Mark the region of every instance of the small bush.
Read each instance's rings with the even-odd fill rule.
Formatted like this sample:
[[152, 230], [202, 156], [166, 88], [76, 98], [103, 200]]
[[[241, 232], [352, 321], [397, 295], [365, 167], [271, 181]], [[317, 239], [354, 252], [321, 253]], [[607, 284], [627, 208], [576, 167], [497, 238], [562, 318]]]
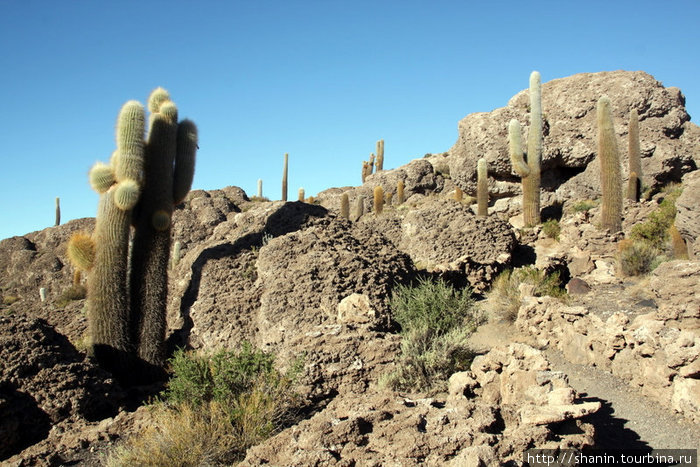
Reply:
[[7, 306], [9, 306], [15, 303], [21, 299], [17, 296], [11, 295], [3, 295], [2, 300], [2, 305]]
[[382, 379], [382, 383], [399, 390], [424, 391], [437, 391], [445, 389], [446, 382], [451, 374], [468, 368], [474, 355], [466, 344], [467, 338], [483, 320], [481, 313], [475, 306], [469, 290], [456, 290], [443, 281], [421, 280], [415, 287], [399, 286], [393, 292], [391, 304], [395, 319], [401, 327], [402, 342], [396, 370]]
[[554, 239], [558, 241], [561, 230], [561, 228], [558, 220], [554, 219], [550, 219], [542, 224], [542, 230], [545, 235], [550, 238]]
[[255, 349], [248, 343], [244, 343], [239, 352], [221, 351], [211, 355], [200, 355], [178, 351], [170, 361], [173, 375], [159, 401], [153, 408], [153, 423], [142, 433], [131, 438], [129, 442], [114, 451], [108, 461], [108, 466], [178, 466], [230, 464], [242, 458], [249, 447], [262, 441], [278, 431], [292, 419], [297, 398], [292, 389], [293, 382], [301, 368], [301, 359], [284, 375], [274, 369], [274, 356]]
[[595, 201], [591, 200], [583, 200], [572, 204], [571, 211], [575, 213], [578, 212], [583, 212], [588, 211], [593, 208], [597, 206], [599, 203]]
[[85, 286], [81, 285], [73, 285], [63, 291], [56, 301], [56, 306], [59, 308], [63, 308], [68, 305], [72, 301], [85, 299], [87, 294], [87, 290]]
[[496, 317], [508, 321], [515, 321], [522, 302], [520, 288], [520, 284], [528, 284], [533, 287], [533, 296], [550, 296], [561, 299], [566, 298], [566, 291], [562, 288], [560, 276], [558, 270], [548, 275], [543, 271], [539, 270], [532, 266], [527, 266], [520, 268], [505, 271], [498, 275], [494, 281], [488, 297], [489, 301], [488, 307]]
[[676, 213], [675, 202], [683, 190], [679, 187], [672, 187], [667, 190], [666, 195], [658, 208], [651, 213], [645, 222], [634, 225], [630, 231], [629, 239], [639, 242], [645, 242], [650, 246], [658, 250], [662, 250], [669, 241], [669, 229], [673, 225]]
[[618, 263], [620, 267], [620, 272], [626, 276], [638, 276], [646, 274], [652, 271], [664, 258], [656, 248], [649, 242], [630, 239], [624, 239], [618, 243]]

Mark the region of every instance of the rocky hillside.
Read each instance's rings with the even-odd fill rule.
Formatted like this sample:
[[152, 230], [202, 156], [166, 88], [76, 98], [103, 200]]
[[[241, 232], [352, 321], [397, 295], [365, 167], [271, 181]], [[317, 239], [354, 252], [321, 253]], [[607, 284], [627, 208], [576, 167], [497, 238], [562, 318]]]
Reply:
[[[700, 214], [698, 210], [700, 147], [700, 129], [690, 121], [680, 89], [665, 88], [647, 73], [619, 71], [577, 75], [543, 84], [544, 139], [542, 217], [557, 220], [557, 235], [544, 228], [521, 229], [520, 182], [509, 164], [507, 122], [516, 117], [528, 131], [527, 90], [515, 95], [504, 108], [468, 116], [459, 122], [457, 142], [450, 150], [371, 175], [361, 187], [332, 188], [319, 194], [315, 203], [252, 200], [238, 187], [191, 192], [173, 215], [173, 239], [181, 249], [169, 272], [168, 339], [171, 349], [182, 346], [201, 351], [237, 348], [243, 340], [276, 355], [279, 368], [289, 368], [300, 354], [305, 356], [297, 390], [304, 407], [299, 421], [249, 451], [242, 465], [468, 465], [519, 464], [526, 448], [588, 448], [601, 445], [601, 401], [584, 400], [542, 352], [559, 349], [571, 362], [597, 366], [638, 388], [668, 412], [686, 418], [699, 443], [700, 402]], [[66, 242], [73, 232], [93, 229], [93, 219], [85, 219], [0, 241], [0, 451], [0, 461], [12, 465], [100, 465], [104, 454], [133, 437], [150, 418], [142, 403], [162, 389], [162, 385], [124, 389], [86, 355], [86, 323], [81, 285], [66, 257]], [[403, 340], [391, 304], [392, 293], [420, 278], [441, 278], [460, 288], [469, 287], [495, 323], [504, 316], [484, 299], [499, 273], [528, 264], [561, 277], [570, 293], [564, 301], [544, 296], [522, 284], [510, 327], [519, 342], [473, 348], [480, 354], [435, 393], [392, 390], [379, 382], [399, 365]], [[629, 110], [639, 111], [645, 200], [625, 203], [622, 233], [602, 231], [598, 226], [600, 217], [595, 106], [602, 94], [611, 97], [619, 146], [625, 148]], [[663, 262], [650, 276], [623, 275], [618, 254], [624, 239], [634, 238], [634, 229], [670, 202], [669, 182], [684, 188], [672, 209], [689, 258]], [[454, 201], [455, 188], [475, 196], [477, 158], [487, 158], [491, 199], [488, 217], [478, 217], [469, 202]], [[373, 191], [378, 185], [393, 198], [380, 215], [372, 212]], [[341, 196], [347, 193], [353, 213], [348, 220], [340, 215]], [[405, 202], [398, 204], [397, 185], [403, 181]], [[623, 173], [627, 174], [626, 153], [622, 149]], [[360, 202], [364, 216], [353, 214]], [[673, 253], [659, 250], [669, 260]]]

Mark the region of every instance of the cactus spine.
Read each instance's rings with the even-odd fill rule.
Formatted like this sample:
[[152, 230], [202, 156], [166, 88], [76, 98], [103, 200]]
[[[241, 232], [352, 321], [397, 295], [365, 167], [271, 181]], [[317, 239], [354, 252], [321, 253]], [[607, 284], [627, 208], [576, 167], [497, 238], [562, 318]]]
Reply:
[[639, 120], [637, 111], [634, 108], [630, 113], [630, 117], [628, 131], [628, 147], [629, 169], [630, 174], [627, 191], [627, 198], [632, 201], [636, 202], [640, 199], [642, 174], [640, 145], [639, 134]]
[[381, 139], [377, 142], [377, 146], [376, 153], [377, 151], [376, 160], [376, 172], [382, 171], [383, 169], [384, 155], [384, 141], [385, 140]]
[[403, 204], [405, 200], [405, 196], [404, 192], [405, 188], [404, 181], [400, 179], [397, 183], [397, 204], [399, 205]]
[[340, 209], [341, 217], [346, 218], [344, 219], [349, 219], [349, 198], [347, 193], [343, 193], [341, 196], [341, 205]]
[[263, 183], [262, 179], [258, 179], [257, 184], [257, 196], [258, 198], [262, 198], [263, 194]]
[[[133, 100], [124, 105], [119, 115], [117, 126], [117, 148], [109, 164], [97, 163], [90, 172], [90, 183], [100, 194], [95, 231], [92, 238], [84, 234], [75, 234], [68, 245], [68, 255], [77, 267], [88, 271], [88, 316], [93, 352], [99, 362], [121, 379], [130, 380], [139, 374], [150, 375], [164, 364], [165, 308], [167, 296], [167, 271], [170, 258], [170, 226], [173, 208], [183, 200], [190, 188], [194, 172], [194, 163], [197, 146], [197, 131], [193, 123], [187, 120], [177, 123], [177, 110], [166, 91], [159, 87], [151, 95], [149, 102], [151, 117], [148, 139], [144, 142], [145, 112], [141, 104]], [[133, 247], [128, 247], [132, 224], [134, 228]], [[134, 369], [132, 363], [144, 364], [141, 368]]]
[[601, 224], [603, 228], [616, 232], [621, 231], [622, 201], [621, 174], [618, 148], [613, 123], [611, 111], [611, 103], [609, 97], [603, 96], [598, 100], [597, 107], [598, 141], [598, 155], [600, 160], [602, 202], [602, 220]]
[[288, 153], [285, 153], [284, 157], [284, 161], [282, 181], [282, 201], [287, 201], [288, 175], [288, 157], [289, 159]]
[[379, 215], [383, 212], [384, 198], [384, 194], [383, 190], [381, 186], [375, 186], [373, 193], [373, 198], [374, 196], [373, 202], [375, 215]]
[[488, 185], [488, 181], [487, 164], [485, 158], [479, 158], [477, 165], [477, 215], [485, 218], [488, 214], [488, 204], [489, 200]]
[[509, 124], [509, 141], [511, 162], [514, 170], [522, 179], [523, 199], [523, 217], [525, 226], [531, 227], [540, 223], [540, 169], [542, 154], [543, 138], [542, 125], [541, 90], [541, 78], [539, 72], [533, 71], [530, 76], [529, 96], [530, 100], [530, 126], [528, 134], [527, 161], [525, 161], [520, 140], [520, 124], [514, 119]]
[[55, 202], [55, 226], [59, 226], [61, 222], [60, 197], [56, 197]]

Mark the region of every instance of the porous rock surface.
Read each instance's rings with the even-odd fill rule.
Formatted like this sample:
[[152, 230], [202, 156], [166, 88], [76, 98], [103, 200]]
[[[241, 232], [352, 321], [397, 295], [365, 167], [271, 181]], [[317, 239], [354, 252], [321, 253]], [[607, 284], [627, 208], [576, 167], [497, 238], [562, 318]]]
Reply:
[[[54, 444], [71, 425], [78, 425], [105, 419], [116, 414], [124, 397], [124, 393], [118, 385], [112, 381], [109, 374], [84, 358], [70, 343], [65, 336], [58, 333], [42, 319], [11, 316], [0, 318], [0, 440], [0, 460], [18, 453], [23, 449], [47, 437], [53, 437]], [[34, 450], [33, 457], [50, 456], [54, 449], [51, 443], [46, 443]], [[80, 440], [74, 440], [74, 448], [80, 448]]]
[[524, 451], [531, 447], [580, 449], [592, 445], [594, 432], [591, 424], [576, 420], [600, 409], [599, 402], [580, 403], [574, 390], [568, 385], [565, 375], [551, 371], [548, 362], [539, 351], [521, 344], [497, 348], [475, 360], [470, 371], [453, 375], [449, 383], [449, 393], [445, 398], [412, 399], [392, 391], [372, 389], [352, 398], [336, 398], [321, 412], [248, 451], [242, 466], [265, 465], [291, 466], [300, 465], [378, 466], [385, 465], [502, 465], [511, 460], [520, 463]]
[[[596, 158], [597, 148], [596, 103], [604, 94], [611, 98], [614, 123], [621, 155], [622, 170], [625, 184], [628, 175], [627, 146], [626, 138], [630, 109], [638, 110], [644, 184], [654, 189], [673, 181], [679, 181], [684, 173], [697, 169], [700, 164], [700, 154], [696, 149], [700, 140], [700, 128], [691, 122], [684, 106], [685, 100], [680, 90], [672, 87], [666, 88], [649, 74], [641, 71], [613, 71], [594, 73], [583, 73], [542, 83], [543, 136], [542, 185], [544, 190], [555, 191], [561, 199], [580, 199], [595, 198], [599, 192], [599, 170]], [[509, 158], [507, 129], [510, 119], [516, 119], [521, 123], [524, 142], [529, 128], [529, 92], [527, 88], [511, 98], [506, 106], [487, 113], [470, 114], [458, 123], [458, 140], [448, 152], [450, 174], [455, 183], [468, 193], [476, 193], [476, 161], [483, 156], [487, 160], [489, 175], [494, 179], [490, 186], [492, 197], [505, 197], [518, 195], [521, 191], [520, 180], [512, 170]]]

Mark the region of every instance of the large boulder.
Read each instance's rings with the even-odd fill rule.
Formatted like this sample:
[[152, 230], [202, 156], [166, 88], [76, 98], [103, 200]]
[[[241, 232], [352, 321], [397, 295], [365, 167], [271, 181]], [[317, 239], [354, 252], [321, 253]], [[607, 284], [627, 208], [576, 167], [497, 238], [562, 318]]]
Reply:
[[[680, 90], [673, 87], [665, 88], [650, 75], [644, 72], [615, 71], [579, 74], [543, 83], [542, 90], [543, 123], [544, 143], [542, 165], [542, 185], [544, 190], [555, 191], [562, 199], [575, 198], [582, 199], [599, 197], [599, 171], [596, 160], [597, 147], [596, 104], [600, 96], [607, 95], [613, 100], [613, 117], [622, 159], [623, 177], [627, 180], [628, 170], [626, 137], [630, 110], [635, 109], [639, 112], [643, 174], [644, 184], [654, 189], [671, 181], [679, 181], [683, 174], [696, 169], [700, 163], [700, 155], [696, 149], [700, 139], [700, 128], [691, 123], [684, 106], [685, 100]], [[507, 126], [510, 119], [516, 118], [523, 127], [523, 138], [526, 138], [529, 125], [529, 93], [525, 89], [510, 99], [507, 106], [487, 113], [474, 113], [461, 120], [458, 126], [458, 140], [448, 152], [451, 178], [466, 192], [474, 194], [476, 186], [476, 165], [479, 158], [486, 157], [492, 182], [491, 190], [494, 197], [507, 197], [521, 194], [520, 180], [512, 170], [508, 152]]]

